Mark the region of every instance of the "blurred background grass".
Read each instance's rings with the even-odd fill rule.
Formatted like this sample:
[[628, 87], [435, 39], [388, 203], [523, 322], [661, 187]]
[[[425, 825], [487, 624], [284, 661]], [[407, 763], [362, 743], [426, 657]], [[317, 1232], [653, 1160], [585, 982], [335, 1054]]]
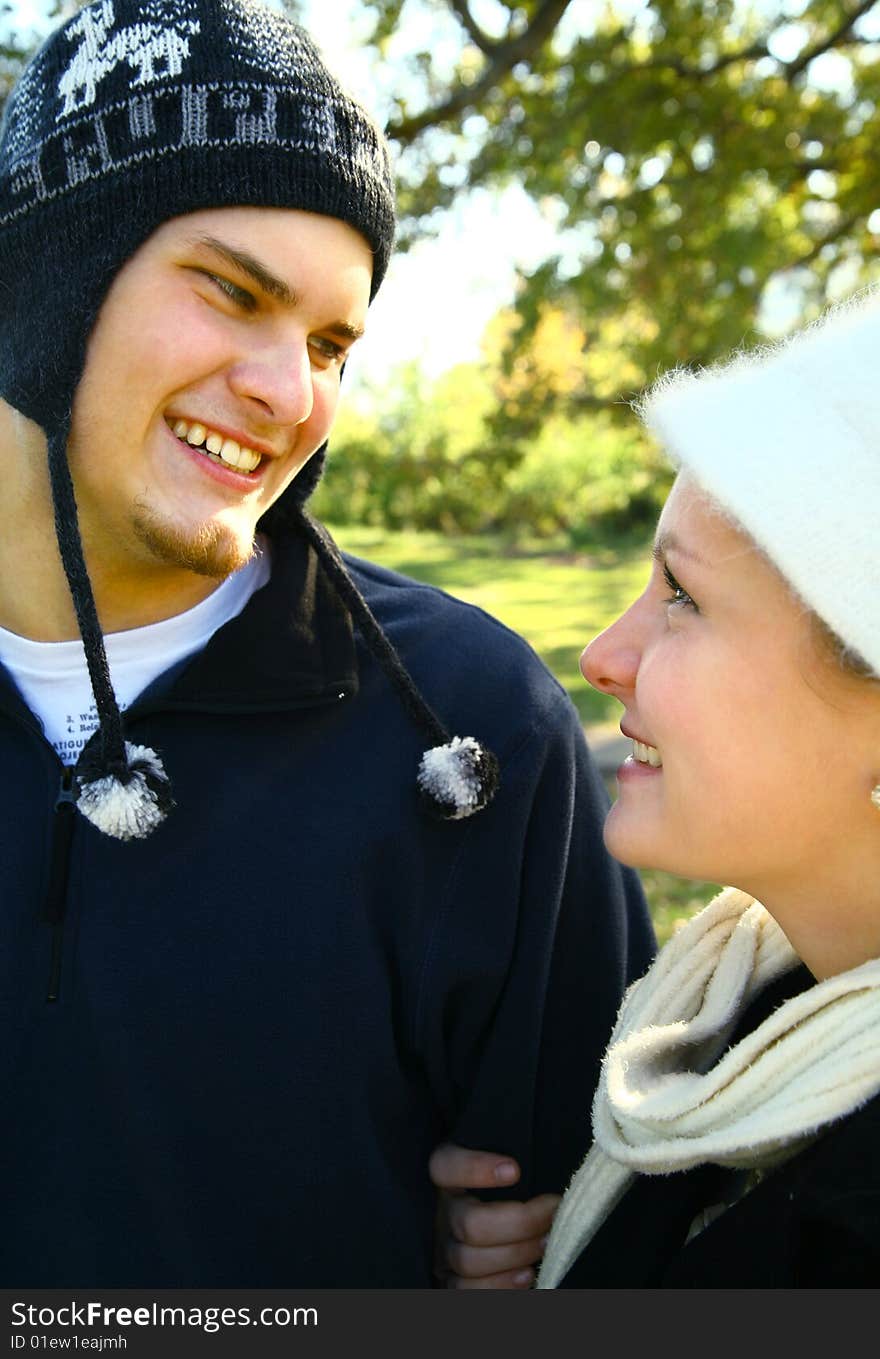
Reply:
[[[515, 547], [499, 535], [453, 536], [423, 531], [390, 531], [381, 529], [330, 525], [339, 547], [439, 587], [486, 610], [526, 638], [567, 690], [581, 716], [587, 736], [617, 724], [621, 710], [618, 702], [591, 689], [579, 674], [578, 659], [585, 644], [620, 614], [644, 587], [650, 568], [651, 534], [632, 535], [615, 544], [599, 539], [577, 551], [518, 542]], [[659, 941], [664, 943], [677, 926], [699, 909], [719, 890], [716, 884], [698, 883], [653, 870], [641, 873]], [[606, 778], [611, 797], [615, 795], [614, 778]]]
[[533, 547], [520, 541], [513, 547], [499, 535], [451, 536], [425, 531], [392, 531], [347, 525], [330, 528], [342, 548], [441, 588], [489, 612], [528, 640], [566, 689], [586, 725], [616, 721], [621, 707], [615, 700], [591, 689], [579, 674], [578, 659], [587, 641], [614, 619], [644, 587], [650, 564], [650, 536], [631, 537], [618, 547], [599, 542], [581, 551], [555, 550], [545, 542]]

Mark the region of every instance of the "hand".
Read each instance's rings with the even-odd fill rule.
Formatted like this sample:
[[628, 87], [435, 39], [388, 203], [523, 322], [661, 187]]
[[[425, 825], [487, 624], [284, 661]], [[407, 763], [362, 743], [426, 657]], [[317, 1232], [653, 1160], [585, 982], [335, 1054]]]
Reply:
[[512, 1200], [483, 1202], [466, 1192], [470, 1189], [493, 1189], [518, 1183], [521, 1168], [509, 1157], [466, 1149], [447, 1142], [434, 1150], [429, 1163], [430, 1177], [439, 1192], [435, 1237], [435, 1275], [444, 1287], [458, 1289], [526, 1289], [532, 1286], [560, 1195], [544, 1194], [523, 1202]]

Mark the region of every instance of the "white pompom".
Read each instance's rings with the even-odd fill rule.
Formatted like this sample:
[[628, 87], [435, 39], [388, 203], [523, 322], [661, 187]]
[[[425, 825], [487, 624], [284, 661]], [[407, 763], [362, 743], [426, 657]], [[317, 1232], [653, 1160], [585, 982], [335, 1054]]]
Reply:
[[113, 775], [106, 775], [89, 782], [81, 782], [77, 805], [79, 810], [97, 829], [110, 836], [124, 841], [146, 837], [165, 819], [165, 809], [155, 788], [150, 786], [147, 776], [152, 776], [152, 782], [167, 785], [168, 781], [162, 762], [153, 749], [125, 742], [125, 750], [132, 771], [129, 783], [123, 783]]
[[420, 764], [417, 779], [422, 793], [441, 809], [445, 820], [461, 819], [480, 809], [494, 790], [488, 788], [485, 774], [488, 761], [495, 760], [474, 737], [454, 737], [449, 743], [425, 751]]

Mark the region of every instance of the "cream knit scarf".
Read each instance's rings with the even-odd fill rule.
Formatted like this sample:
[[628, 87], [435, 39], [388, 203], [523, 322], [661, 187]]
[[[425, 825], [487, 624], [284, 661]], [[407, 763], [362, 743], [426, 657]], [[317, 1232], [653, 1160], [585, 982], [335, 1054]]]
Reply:
[[603, 1063], [593, 1107], [593, 1147], [572, 1180], [557, 1213], [536, 1287], [554, 1288], [627, 1190], [636, 1173], [663, 1174], [710, 1162], [728, 1166], [751, 1167], [774, 1165], [799, 1151], [822, 1127], [854, 1110], [880, 1090], [880, 958], [824, 980], [779, 1006], [758, 1028], [724, 1053], [728, 1040], [744, 1010], [767, 985], [800, 961], [769, 912], [745, 893], [729, 887], [671, 938], [648, 972], [626, 993]]

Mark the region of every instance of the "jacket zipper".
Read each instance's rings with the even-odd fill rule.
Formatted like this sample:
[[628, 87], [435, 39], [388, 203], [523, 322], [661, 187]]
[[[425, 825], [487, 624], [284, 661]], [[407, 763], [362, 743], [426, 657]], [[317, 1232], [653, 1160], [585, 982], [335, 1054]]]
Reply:
[[62, 771], [61, 781], [54, 808], [48, 887], [42, 914], [42, 920], [51, 927], [50, 968], [46, 1002], [55, 1002], [59, 999], [62, 963], [64, 920], [71, 846], [75, 821], [75, 798], [73, 790], [73, 768], [65, 767]]

